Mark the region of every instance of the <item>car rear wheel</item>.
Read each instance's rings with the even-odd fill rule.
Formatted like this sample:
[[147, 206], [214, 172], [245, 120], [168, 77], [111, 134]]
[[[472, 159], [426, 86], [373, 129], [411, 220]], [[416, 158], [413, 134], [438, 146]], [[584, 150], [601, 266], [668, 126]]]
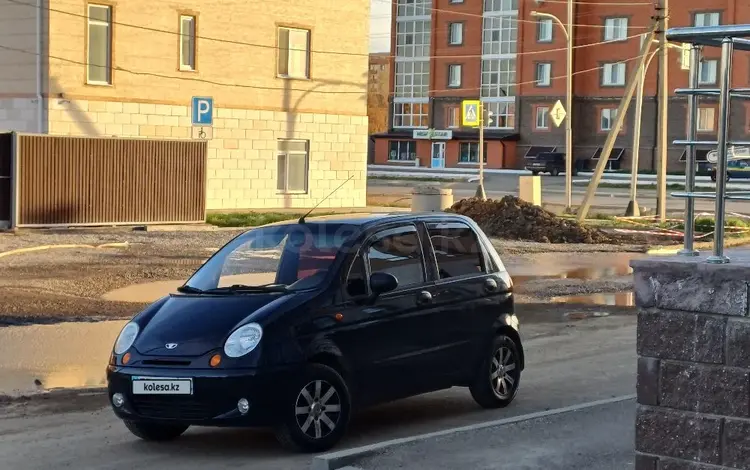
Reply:
[[125, 419], [124, 423], [128, 430], [137, 437], [147, 441], [168, 441], [173, 440], [180, 436], [190, 427], [186, 425], [167, 425], [154, 423], [131, 421]]
[[320, 452], [332, 448], [343, 436], [348, 425], [351, 407], [350, 394], [345, 381], [337, 371], [330, 367], [320, 364], [310, 364], [300, 378], [294, 381], [290, 391], [283, 400], [281, 421], [276, 430], [276, 437], [283, 446], [295, 451], [308, 452]]
[[508, 406], [514, 399], [517, 393], [520, 381], [521, 367], [519, 347], [513, 339], [508, 336], [502, 334], [495, 337], [491, 347], [481, 364], [470, 389], [473, 398], [479, 405], [485, 408], [499, 408]]

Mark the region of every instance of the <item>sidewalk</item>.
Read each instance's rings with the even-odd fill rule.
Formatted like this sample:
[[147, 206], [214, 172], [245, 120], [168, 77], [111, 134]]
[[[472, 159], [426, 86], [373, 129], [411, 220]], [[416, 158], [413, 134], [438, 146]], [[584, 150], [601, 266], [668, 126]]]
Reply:
[[352, 460], [346, 464], [352, 467], [336, 467], [362, 470], [392, 470], [399, 469], [420, 470], [453, 470], [462, 468], [476, 470], [626, 470], [634, 468], [634, 442], [635, 398], [624, 401], [503, 425], [471, 431], [463, 431], [386, 448]]

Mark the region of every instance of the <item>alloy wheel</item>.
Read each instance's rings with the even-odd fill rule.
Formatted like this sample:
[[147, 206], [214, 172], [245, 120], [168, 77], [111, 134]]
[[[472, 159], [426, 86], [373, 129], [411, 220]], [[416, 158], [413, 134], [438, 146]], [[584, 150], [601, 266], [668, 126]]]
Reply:
[[315, 380], [305, 385], [297, 396], [295, 407], [296, 420], [300, 430], [307, 436], [314, 439], [321, 439], [332, 433], [336, 428], [341, 417], [342, 405], [340, 396], [335, 387], [325, 380]]
[[490, 379], [493, 391], [496, 396], [501, 399], [506, 399], [512, 395], [514, 386], [516, 382], [516, 375], [515, 371], [517, 366], [514, 355], [510, 348], [503, 346], [498, 349], [494, 354], [491, 362], [490, 373]]

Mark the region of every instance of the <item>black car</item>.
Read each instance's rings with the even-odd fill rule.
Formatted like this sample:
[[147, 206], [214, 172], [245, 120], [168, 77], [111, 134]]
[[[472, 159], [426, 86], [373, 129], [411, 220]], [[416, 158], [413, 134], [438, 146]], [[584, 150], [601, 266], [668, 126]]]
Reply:
[[344, 434], [353, 409], [456, 386], [467, 387], [478, 404], [488, 409], [508, 406], [517, 394], [524, 357], [513, 300], [511, 279], [490, 240], [471, 219], [450, 213], [408, 214], [395, 215], [329, 216], [267, 225], [244, 232], [221, 248], [177, 291], [151, 304], [125, 325], [115, 343], [107, 370], [108, 392], [114, 412], [133, 434], [143, 439], [161, 441], [177, 438], [190, 426], [273, 426], [280, 441], [293, 449], [318, 452], [333, 447]]
[[[564, 173], [566, 168], [566, 163], [565, 154], [560, 152], [541, 152], [535, 156], [528, 158], [525, 165], [525, 169], [532, 172], [532, 174], [536, 176], [540, 173], [549, 173], [553, 176], [557, 176], [561, 173]], [[577, 170], [574, 165], [572, 174], [577, 176]]]

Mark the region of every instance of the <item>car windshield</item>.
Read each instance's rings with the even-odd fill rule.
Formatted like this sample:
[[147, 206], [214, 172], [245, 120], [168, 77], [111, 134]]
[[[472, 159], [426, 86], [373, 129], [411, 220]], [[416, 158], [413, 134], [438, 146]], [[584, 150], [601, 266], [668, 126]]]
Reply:
[[343, 224], [306, 223], [262, 227], [251, 230], [237, 237], [222, 248], [200, 268], [196, 272], [180, 290], [184, 292], [237, 293], [270, 292], [280, 292], [315, 288], [322, 282], [344, 243], [357, 231], [355, 226]]

